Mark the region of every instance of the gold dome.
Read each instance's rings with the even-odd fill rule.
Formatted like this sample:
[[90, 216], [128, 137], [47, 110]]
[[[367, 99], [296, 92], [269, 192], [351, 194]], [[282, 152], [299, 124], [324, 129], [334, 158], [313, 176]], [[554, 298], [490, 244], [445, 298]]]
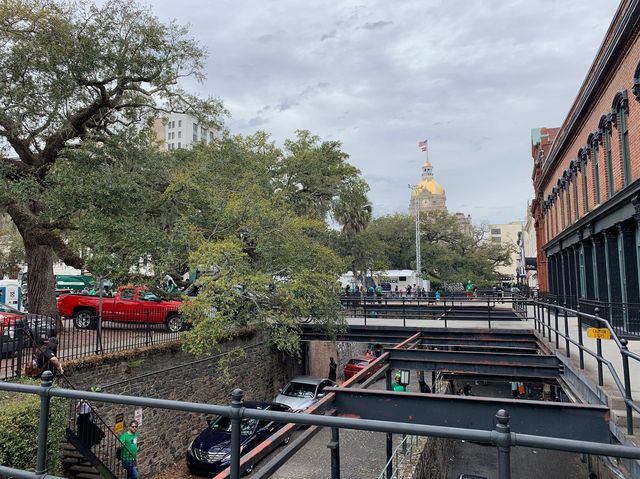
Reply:
[[445, 193], [441, 185], [437, 182], [431, 177], [427, 177], [422, 179], [418, 184], [414, 190], [416, 194], [418, 194], [425, 190], [429, 191], [432, 194], [437, 195], [441, 195]]

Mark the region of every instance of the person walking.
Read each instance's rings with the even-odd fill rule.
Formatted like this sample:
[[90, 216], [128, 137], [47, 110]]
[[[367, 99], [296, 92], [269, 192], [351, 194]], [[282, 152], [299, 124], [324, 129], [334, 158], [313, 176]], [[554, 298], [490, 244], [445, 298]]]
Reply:
[[328, 379], [334, 382], [336, 381], [337, 377], [337, 364], [332, 356], [331, 358], [330, 356], [329, 371]]
[[128, 430], [122, 433], [119, 439], [122, 444], [121, 454], [120, 456], [123, 467], [127, 473], [127, 479], [138, 479], [139, 475], [137, 467], [138, 441], [138, 431], [139, 423], [135, 420], [130, 422]]
[[56, 375], [57, 373], [64, 374], [64, 370], [61, 362], [57, 356], [58, 338], [52, 337], [46, 341], [44, 349], [40, 352], [38, 352], [37, 361], [37, 367], [42, 371], [50, 370], [53, 375], [52, 380]]

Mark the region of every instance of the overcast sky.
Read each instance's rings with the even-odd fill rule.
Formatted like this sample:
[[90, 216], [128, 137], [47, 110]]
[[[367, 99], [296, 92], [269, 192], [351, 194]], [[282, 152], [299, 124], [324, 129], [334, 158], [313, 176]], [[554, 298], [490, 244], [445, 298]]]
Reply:
[[445, 188], [449, 210], [471, 214], [475, 223], [512, 221], [525, 218], [527, 199], [532, 197], [530, 131], [532, 127], [553, 127], [561, 124], [585, 76], [618, 5], [618, 0], [505, 0], [483, 1], [461, 0], [332, 1], [252, 0], [151, 0], [152, 9], [164, 21], [171, 19], [190, 24], [192, 33], [209, 51], [206, 83], [195, 87], [202, 94], [220, 97], [232, 114], [227, 124], [233, 133], [249, 134], [259, 129], [269, 132], [279, 146], [298, 129], [308, 129], [324, 139], [338, 140], [371, 187], [370, 197], [376, 216], [407, 211], [410, 192], [407, 185], [417, 183], [424, 158], [416, 143], [427, 138], [435, 177]]

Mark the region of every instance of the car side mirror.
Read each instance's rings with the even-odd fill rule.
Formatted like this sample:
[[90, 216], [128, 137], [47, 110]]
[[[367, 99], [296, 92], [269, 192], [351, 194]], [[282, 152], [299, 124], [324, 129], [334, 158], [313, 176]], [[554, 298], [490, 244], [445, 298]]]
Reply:
[[282, 393], [283, 391], [282, 387], [281, 389], [280, 387], [278, 390], [279, 393]]
[[326, 395], [324, 394], [326, 393], [322, 392], [318, 394], [317, 397], [320, 398], [324, 397]]
[[207, 420], [206, 420], [208, 425], [211, 426], [213, 422], [211, 418], [207, 418]]

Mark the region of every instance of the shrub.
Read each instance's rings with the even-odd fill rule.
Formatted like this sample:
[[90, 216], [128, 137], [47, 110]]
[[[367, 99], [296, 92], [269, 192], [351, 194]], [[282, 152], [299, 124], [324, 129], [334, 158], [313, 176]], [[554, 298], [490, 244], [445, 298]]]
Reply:
[[[0, 464], [10, 467], [34, 471], [36, 464], [40, 397], [36, 395], [2, 391], [0, 395], [0, 448]], [[68, 401], [60, 398], [52, 398], [50, 405], [50, 416], [47, 445], [48, 473], [59, 476], [63, 476], [62, 461], [62, 441], [64, 441], [67, 416]], [[17, 382], [25, 384], [40, 384], [37, 380], [23, 378]]]

